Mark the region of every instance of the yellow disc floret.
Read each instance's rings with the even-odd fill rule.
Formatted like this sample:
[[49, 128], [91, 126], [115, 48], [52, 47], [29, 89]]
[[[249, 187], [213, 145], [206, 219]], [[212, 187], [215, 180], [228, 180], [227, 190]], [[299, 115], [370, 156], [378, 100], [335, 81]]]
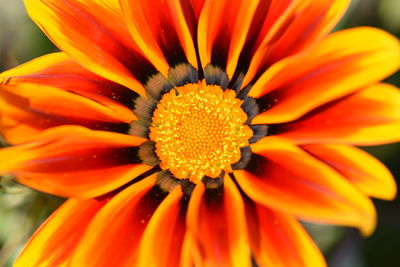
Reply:
[[222, 170], [231, 171], [231, 165], [239, 161], [241, 157], [240, 148], [248, 145], [253, 132], [245, 123], [248, 115], [241, 108], [242, 100], [236, 98], [236, 93], [232, 90], [222, 90], [220, 86], [200, 84], [189, 84], [175, 88], [163, 96], [154, 112], [150, 129], [150, 139], [156, 143], [156, 153], [160, 160], [161, 169], [168, 170], [177, 178], [184, 179], [188, 178], [195, 183], [205, 176], [215, 178], [219, 176]]

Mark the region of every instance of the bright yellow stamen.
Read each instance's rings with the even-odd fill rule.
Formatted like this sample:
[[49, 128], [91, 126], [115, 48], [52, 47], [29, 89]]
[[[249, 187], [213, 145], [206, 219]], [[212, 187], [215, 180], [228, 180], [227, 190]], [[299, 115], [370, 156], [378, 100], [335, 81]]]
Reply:
[[248, 115], [241, 108], [242, 100], [236, 98], [236, 93], [232, 90], [222, 90], [219, 86], [200, 84], [189, 84], [175, 88], [163, 96], [154, 112], [150, 129], [150, 139], [156, 143], [156, 153], [161, 161], [160, 165], [162, 169], [168, 170], [177, 178], [184, 179], [189, 178], [192, 182], [197, 182], [204, 176], [215, 178], [223, 171], [231, 172], [231, 165], [239, 161], [241, 156], [240, 148], [248, 145], [253, 132], [245, 123]]

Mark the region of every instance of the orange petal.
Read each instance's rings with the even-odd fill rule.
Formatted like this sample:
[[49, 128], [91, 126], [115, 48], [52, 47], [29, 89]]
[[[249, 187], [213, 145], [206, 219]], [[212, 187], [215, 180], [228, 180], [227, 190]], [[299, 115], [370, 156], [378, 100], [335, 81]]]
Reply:
[[189, 205], [187, 223], [189, 232], [194, 246], [193, 253], [197, 254], [201, 257], [194, 259], [197, 266], [203, 266], [240, 267], [251, 266], [250, 255], [247, 238], [243, 201], [237, 188], [229, 176], [226, 175], [224, 179], [224, 187], [220, 189], [206, 189], [202, 183], [197, 184], [191, 197]]
[[41, 57], [18, 67], [0, 74], [0, 95], [1, 125], [2, 131], [8, 141], [12, 143], [25, 142], [41, 131], [51, 127], [67, 124], [76, 124], [99, 130], [107, 130], [118, 131], [127, 129], [130, 122], [136, 118], [131, 110], [133, 101], [131, 100], [137, 95], [129, 89], [109, 81], [89, 72], [72, 61], [62, 52]]
[[[154, 212], [166, 196], [168, 194], [160, 190], [158, 186], [154, 186], [155, 180], [155, 175], [154, 175], [134, 184], [118, 194], [98, 213], [89, 226], [76, 251], [76, 253], [72, 259], [71, 266], [102, 267], [116, 266], [120, 267], [137, 266], [138, 254], [138, 248], [144, 232], [147, 225]], [[170, 231], [170, 229], [162, 228], [164, 225], [158, 225], [165, 231]], [[152, 257], [158, 257], [158, 255], [152, 255]]]
[[29, 133], [34, 134], [38, 133], [42, 130], [55, 126], [67, 124], [74, 124], [86, 126], [95, 129], [111, 129], [117, 131], [121, 125], [126, 125], [136, 118], [132, 112], [126, 112], [122, 114], [109, 107], [80, 95], [57, 88], [39, 84], [29, 83], [18, 83], [14, 84], [0, 85], [0, 109], [2, 118], [1, 125], [3, 131], [7, 139], [14, 143], [29, 140], [33, 136], [26, 136], [27, 132], [22, 132], [14, 130], [23, 124], [32, 129]]
[[343, 15], [351, 0], [327, 0], [323, 1], [305, 0], [271, 0], [269, 9], [267, 14], [259, 17], [265, 20], [257, 26], [255, 25], [250, 33], [253, 37], [249, 38], [245, 57], [251, 58], [250, 66], [245, 78], [244, 85], [246, 85], [270, 67], [274, 63], [284, 58], [295, 54], [307, 48], [314, 43], [318, 42], [329, 33]]
[[206, 1], [207, 0], [189, 0], [192, 9], [195, 14], [196, 20], [197, 22], [199, 18], [202, 10]]
[[143, 235], [139, 250], [139, 263], [135, 266], [152, 267], [157, 267], [161, 266], [166, 267], [176, 267], [181, 260], [182, 247], [186, 229], [186, 214], [188, 203], [188, 198], [183, 195], [180, 187], [178, 186], [167, 196], [159, 206], [151, 218]]
[[67, 266], [70, 259], [76, 247], [92, 219], [96, 214], [107, 202], [107, 200], [98, 201], [96, 200], [83, 200], [69, 199], [53, 214], [47, 220], [31, 238], [15, 262], [13, 266], [17, 267], [36, 266], [50, 267]]
[[260, 99], [264, 104], [266, 111], [258, 115], [252, 122], [256, 124], [273, 123], [282, 123], [297, 119], [309, 111], [321, 105], [351, 93], [364, 87], [379, 81], [396, 71], [400, 66], [400, 43], [396, 38], [378, 29], [363, 27], [336, 32], [328, 37], [314, 48], [296, 56], [278, 62], [262, 75], [250, 91], [249, 95]]
[[334, 171], [299, 148], [280, 138], [266, 137], [250, 147], [256, 155], [247, 169], [234, 171], [235, 176], [242, 189], [250, 198], [259, 203], [286, 213], [293, 214], [301, 218], [315, 222], [330, 223], [359, 227], [365, 234], [369, 234], [375, 229], [375, 210], [371, 201], [357, 190], [347, 181]]
[[376, 84], [358, 92], [322, 107], [312, 112], [303, 118], [295, 122], [277, 126], [273, 131], [280, 136], [288, 138], [299, 144], [316, 143], [340, 143], [362, 145], [374, 145], [395, 142], [400, 140], [400, 94], [399, 89], [387, 84]]
[[213, 0], [205, 1], [199, 20], [198, 31], [198, 42], [200, 59], [203, 67], [212, 64], [226, 69], [229, 78], [232, 78], [238, 62], [239, 56], [244, 45], [252, 20], [254, 14], [259, 3], [255, 0], [245, 1]]
[[249, 199], [245, 199], [245, 203], [246, 215], [250, 240], [255, 259], [259, 266], [272, 267], [285, 267], [289, 266], [304, 267], [323, 267], [327, 266], [325, 262], [324, 258], [318, 248], [298, 221], [294, 217], [267, 208], [254, 202]]
[[184, 12], [181, 1], [177, 0], [158, 0], [154, 1], [140, 0], [121, 0], [121, 7], [123, 11], [125, 21], [130, 31], [132, 37], [140, 49], [159, 71], [165, 75], [168, 75], [169, 66], [173, 66], [179, 63], [188, 62], [197, 68], [197, 63], [196, 54], [191, 33]]
[[101, 77], [87, 70], [73, 60], [65, 53], [61, 52], [46, 55], [35, 59], [10, 70], [4, 72], [0, 74], [0, 84], [8, 85], [22, 83], [31, 83], [55, 87], [81, 95], [101, 103], [109, 107], [119, 113], [121, 117], [132, 116], [133, 100], [138, 95], [130, 89]]
[[35, 189], [62, 196], [88, 198], [104, 194], [125, 184], [151, 168], [150, 166], [140, 164], [137, 146], [146, 141], [140, 138], [122, 134], [90, 130], [77, 126], [62, 126], [50, 129], [37, 136], [32, 142], [2, 149], [0, 151], [0, 155], [3, 160], [0, 163], [0, 173], [14, 173], [20, 182]]
[[379, 161], [364, 151], [354, 147], [343, 145], [306, 145], [301, 147], [320, 160], [332, 167], [346, 178], [360, 190], [367, 195], [378, 198], [389, 200], [393, 200], [396, 195], [396, 186], [394, 178], [388, 169]]
[[145, 93], [142, 83], [148, 80], [148, 75], [156, 72], [152, 65], [140, 54], [130, 38], [127, 30], [121, 19], [122, 14], [117, 0], [107, 1], [97, 0], [89, 1], [83, 0], [77, 1], [65, 0], [61, 1], [57, 0], [24, 0], [28, 12], [30, 16], [57, 46], [85, 67], [95, 73], [101, 76], [123, 85], [142, 95]]

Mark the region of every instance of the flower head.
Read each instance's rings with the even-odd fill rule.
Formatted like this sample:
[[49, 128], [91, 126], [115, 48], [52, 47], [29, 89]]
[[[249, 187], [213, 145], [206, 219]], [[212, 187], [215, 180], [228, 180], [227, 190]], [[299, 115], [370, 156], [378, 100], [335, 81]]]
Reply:
[[375, 211], [369, 196], [391, 200], [396, 192], [392, 176], [382, 164], [353, 145], [372, 145], [400, 141], [400, 95], [396, 87], [379, 82], [400, 67], [400, 45], [397, 39], [377, 29], [364, 27], [328, 34], [346, 10], [349, 0], [233, 0], [25, 0], [28, 13], [62, 52], [43, 56], [0, 75], [1, 131], [11, 146], [1, 150], [0, 173], [13, 173], [18, 181], [37, 190], [69, 198], [45, 223], [31, 239], [17, 260], [14, 266], [251, 266], [252, 257], [261, 266], [325, 266], [325, 260], [297, 220], [357, 227], [365, 234], [370, 234], [375, 228]]

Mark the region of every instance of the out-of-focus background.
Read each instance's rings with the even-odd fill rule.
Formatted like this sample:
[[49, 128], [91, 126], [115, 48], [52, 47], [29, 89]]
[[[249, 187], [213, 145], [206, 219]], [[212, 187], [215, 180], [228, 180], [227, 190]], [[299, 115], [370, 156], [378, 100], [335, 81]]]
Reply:
[[[378, 212], [378, 228], [372, 236], [366, 239], [362, 238], [356, 230], [352, 229], [307, 224], [306, 226], [328, 259], [329, 267], [400, 267], [400, 197], [396, 200], [392, 202], [375, 201]], [[12, 181], [11, 177], [2, 177], [0, 187], [0, 266], [10, 266], [29, 237], [39, 226], [63, 201], [62, 199], [33, 191]], [[0, 0], [0, 72], [39, 56], [57, 50], [32, 21], [27, 17], [22, 0]], [[353, 0], [352, 5], [342, 22], [338, 25], [337, 29], [366, 25], [378, 27], [400, 37], [400, 0]], [[364, 148], [384, 162], [395, 175], [400, 184], [400, 144], [394, 144], [376, 147]], [[400, 87], [400, 72], [387, 79], [387, 81]]]

